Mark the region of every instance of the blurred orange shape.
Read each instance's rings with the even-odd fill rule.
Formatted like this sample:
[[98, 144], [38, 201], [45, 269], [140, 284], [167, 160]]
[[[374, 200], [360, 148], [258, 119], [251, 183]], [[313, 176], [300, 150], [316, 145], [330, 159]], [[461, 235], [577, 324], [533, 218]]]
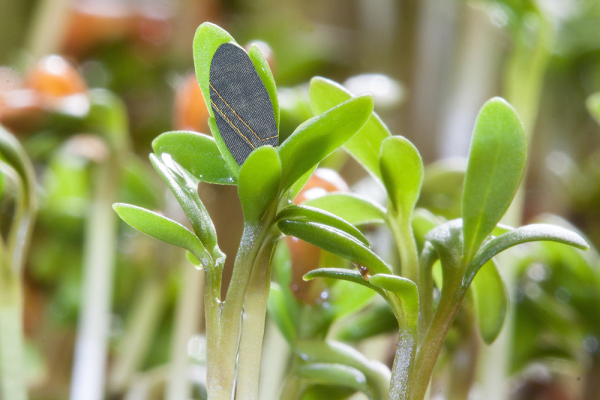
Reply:
[[72, 64], [62, 57], [55, 55], [51, 55], [41, 59], [28, 73], [25, 79], [24, 85], [26, 88], [34, 90], [44, 96], [52, 98], [58, 98], [87, 92], [87, 85], [80, 74]]
[[207, 118], [208, 120], [208, 112], [203, 97], [202, 93], [197, 80], [195, 74], [191, 73], [185, 79], [177, 91], [175, 96], [174, 117], [174, 128], [178, 130], [189, 130], [204, 133], [208, 131]]
[[80, 57], [85, 55], [98, 46], [107, 43], [114, 42], [126, 39], [133, 34], [135, 18], [129, 7], [114, 2], [100, 1], [86, 1], [86, 2], [74, 5], [71, 11], [68, 26], [63, 44], [63, 49], [65, 53]]

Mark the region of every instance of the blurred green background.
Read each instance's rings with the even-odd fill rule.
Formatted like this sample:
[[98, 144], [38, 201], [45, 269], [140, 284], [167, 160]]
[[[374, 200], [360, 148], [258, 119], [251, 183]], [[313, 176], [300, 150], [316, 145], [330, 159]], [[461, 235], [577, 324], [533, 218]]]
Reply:
[[[561, 215], [584, 233], [595, 247], [600, 249], [600, 127], [585, 105], [590, 95], [600, 91], [600, 0], [325, 0], [0, 0], [0, 122], [19, 138], [35, 165], [41, 207], [25, 271], [25, 327], [29, 378], [32, 399], [69, 398], [77, 327], [86, 297], [83, 270], [87, 217], [98, 192], [98, 167], [113, 149], [92, 133], [74, 124], [68, 114], [39, 117], [38, 104], [26, 96], [34, 69], [42, 57], [58, 53], [73, 66], [88, 88], [106, 88], [123, 99], [128, 119], [127, 155], [113, 160], [121, 178], [115, 198], [182, 218], [147, 161], [153, 139], [162, 132], [185, 128], [209, 133], [202, 117], [196, 126], [182, 125], [182, 119], [205, 115], [204, 103], [187, 100], [185, 93], [193, 69], [192, 42], [196, 26], [208, 20], [228, 30], [241, 45], [259, 41], [274, 73], [281, 102], [281, 141], [313, 113], [307, 101], [307, 82], [317, 74], [341, 82], [354, 93], [373, 92], [376, 110], [394, 134], [403, 135], [416, 145], [429, 168], [420, 204], [448, 219], [457, 215], [464, 167], [459, 159], [467, 155], [473, 123], [480, 106], [492, 96], [505, 96], [522, 115], [530, 142], [529, 164], [523, 202], [523, 222], [545, 213]], [[202, 332], [200, 300], [183, 296], [201, 284], [181, 252], [121, 227], [118, 239], [111, 245], [116, 251], [114, 270], [106, 295], [110, 298], [107, 369], [107, 398], [141, 399], [158, 398], [169, 378], [169, 365], [183, 350], [201, 370], [190, 369], [191, 382], [202, 375], [201, 337], [187, 338], [185, 332]], [[515, 289], [516, 320], [511, 361], [515, 375], [510, 397], [520, 399], [566, 399], [585, 398], [579, 381], [585, 373], [600, 381], [599, 337], [600, 281], [562, 272], [563, 258], [548, 258], [548, 251], [523, 258]], [[241, 234], [241, 216], [235, 188], [203, 185], [199, 188], [217, 227], [230, 264]], [[328, 158], [326, 166], [337, 170], [357, 192], [368, 177], [361, 167], [341, 153]], [[552, 298], [550, 303], [538, 302], [532, 291], [541, 290]], [[0, 223], [10, 220], [11, 206], [0, 207]], [[195, 390], [194, 398], [202, 397], [202, 389]], [[595, 277], [600, 265], [594, 260]]]

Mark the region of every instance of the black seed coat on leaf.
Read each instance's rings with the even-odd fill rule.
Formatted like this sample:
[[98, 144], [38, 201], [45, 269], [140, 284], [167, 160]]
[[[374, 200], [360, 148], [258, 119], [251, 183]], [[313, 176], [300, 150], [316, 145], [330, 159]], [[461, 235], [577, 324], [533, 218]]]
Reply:
[[253, 149], [265, 145], [278, 146], [278, 133], [273, 110], [269, 95], [252, 62], [246, 52], [237, 45], [231, 43], [221, 44], [215, 53], [211, 62], [209, 82], [211, 105], [219, 132], [228, 149], [238, 164], [242, 165]]

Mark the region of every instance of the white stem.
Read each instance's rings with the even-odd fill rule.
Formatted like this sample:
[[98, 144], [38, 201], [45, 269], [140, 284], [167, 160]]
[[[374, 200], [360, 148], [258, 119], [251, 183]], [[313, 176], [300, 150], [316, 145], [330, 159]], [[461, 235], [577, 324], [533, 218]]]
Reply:
[[130, 383], [134, 374], [138, 369], [144, 360], [143, 357], [148, 354], [148, 350], [163, 312], [164, 305], [163, 296], [164, 292], [162, 283], [156, 277], [152, 277], [145, 282], [141, 293], [137, 299], [131, 312], [131, 318], [127, 328], [126, 335], [121, 344], [121, 353], [114, 365], [110, 379], [110, 386], [113, 391], [120, 392]]
[[204, 272], [195, 269], [186, 261], [182, 264], [183, 286], [178, 301], [175, 319], [175, 331], [173, 337], [171, 352], [171, 365], [165, 393], [165, 400], [174, 400], [189, 399], [191, 394], [188, 376], [189, 374], [189, 365], [188, 344], [193, 335], [197, 333], [201, 315], [204, 283]]
[[103, 164], [98, 166], [93, 198], [89, 211], [86, 230], [84, 253], [84, 265], [82, 289], [82, 299], [77, 331], [70, 400], [100, 400], [104, 398], [105, 375], [108, 339], [111, 315], [112, 284], [117, 220], [111, 204], [115, 201], [116, 183], [114, 168], [110, 165], [112, 160], [108, 160]]

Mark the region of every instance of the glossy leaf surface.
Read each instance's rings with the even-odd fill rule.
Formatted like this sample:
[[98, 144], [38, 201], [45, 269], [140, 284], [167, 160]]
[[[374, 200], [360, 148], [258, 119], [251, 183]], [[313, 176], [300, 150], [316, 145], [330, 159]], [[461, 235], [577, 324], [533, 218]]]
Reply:
[[183, 131], [165, 132], [152, 141], [153, 150], [158, 154], [168, 153], [172, 159], [193, 175], [197, 179], [202, 182], [231, 185], [236, 183], [236, 178], [229, 169], [214, 139], [210, 136], [199, 133]]
[[[391, 135], [387, 127], [381, 120], [377, 114], [373, 112], [370, 118], [360, 131], [344, 145], [345, 149], [354, 157], [376, 178], [381, 179], [379, 164], [379, 155], [382, 141]], [[321, 114], [334, 107], [353, 97], [354, 96], [342, 86], [337, 83], [327, 79], [319, 77], [314, 77], [310, 83], [309, 94], [312, 107], [317, 114]]]
[[484, 104], [477, 118], [472, 139], [462, 201], [462, 213], [464, 229], [464, 251], [466, 262], [470, 261], [481, 245], [503, 216], [515, 196], [523, 175], [526, 163], [527, 147], [523, 125], [513, 107], [501, 98], [493, 98]]
[[287, 190], [303, 175], [319, 163], [323, 159], [354, 136], [364, 125], [370, 116], [373, 106], [373, 101], [371, 95], [363, 95], [347, 101], [319, 116], [312, 118], [299, 126], [289, 138], [280, 145], [279, 152], [282, 164], [282, 187]]

